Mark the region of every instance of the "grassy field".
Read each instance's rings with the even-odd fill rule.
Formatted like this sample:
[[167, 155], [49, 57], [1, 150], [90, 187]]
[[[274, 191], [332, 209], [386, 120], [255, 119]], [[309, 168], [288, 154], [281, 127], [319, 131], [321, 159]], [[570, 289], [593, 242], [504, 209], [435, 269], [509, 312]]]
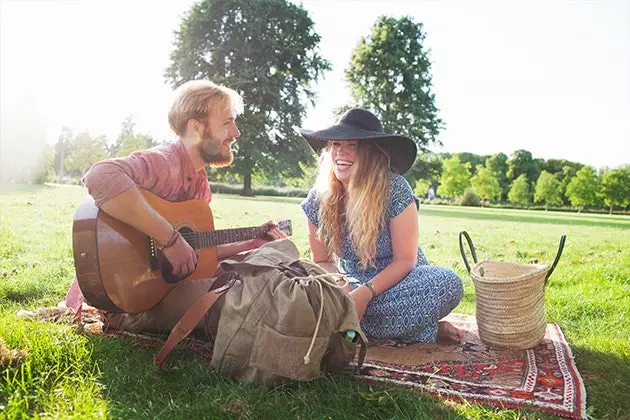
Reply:
[[[539, 412], [495, 409], [474, 405], [439, 401], [417, 393], [394, 388], [373, 388], [342, 376], [328, 377], [288, 389], [268, 389], [243, 385], [213, 374], [197, 356], [173, 357], [169, 372], [156, 372], [151, 363], [156, 349], [138, 348], [126, 341], [77, 334], [71, 326], [37, 322], [25, 322], [15, 316], [18, 310], [57, 304], [63, 297], [73, 277], [71, 229], [75, 206], [86, 191], [80, 187], [27, 186], [4, 187], [0, 194], [0, 335], [11, 349], [25, 349], [29, 353], [17, 367], [0, 368], [0, 418], [197, 418], [398, 418], [552, 418]], [[597, 419], [630, 418], [630, 218], [619, 216], [562, 214], [512, 210], [478, 209], [424, 205], [420, 212], [420, 243], [432, 263], [451, 267], [464, 278], [466, 295], [456, 312], [474, 314], [474, 289], [460, 258], [456, 234], [466, 229], [476, 243], [478, 256], [524, 262], [536, 258], [549, 263], [555, 254], [561, 233], [568, 236], [564, 254], [548, 286], [546, 300], [548, 322], [559, 323], [575, 354], [577, 365], [586, 382], [588, 414]], [[257, 225], [271, 218], [292, 218], [296, 245], [306, 254], [307, 244], [304, 219], [296, 199], [259, 197], [251, 199], [216, 194], [212, 205], [217, 228]]]

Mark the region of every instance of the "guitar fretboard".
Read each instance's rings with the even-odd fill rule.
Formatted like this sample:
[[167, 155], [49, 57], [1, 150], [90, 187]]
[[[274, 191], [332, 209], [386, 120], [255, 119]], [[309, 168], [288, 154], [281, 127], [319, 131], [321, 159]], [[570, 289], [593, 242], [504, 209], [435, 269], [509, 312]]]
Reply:
[[196, 244], [198, 248], [217, 247], [215, 246], [226, 244], [243, 241], [263, 236], [265, 232], [264, 228], [260, 227], [251, 227], [247, 228], [237, 228], [208, 231], [195, 232], [197, 238], [197, 242]]

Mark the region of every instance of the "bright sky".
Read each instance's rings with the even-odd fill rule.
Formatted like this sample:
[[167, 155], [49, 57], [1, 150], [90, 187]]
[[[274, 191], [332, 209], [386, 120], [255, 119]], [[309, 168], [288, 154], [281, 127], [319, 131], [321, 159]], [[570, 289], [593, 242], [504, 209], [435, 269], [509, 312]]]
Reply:
[[[528, 1], [389, 1], [309, 0], [303, 2], [322, 37], [321, 54], [332, 62], [333, 68], [317, 86], [320, 95], [315, 109], [310, 109], [304, 127], [316, 129], [333, 122], [330, 110], [348, 101], [343, 71], [359, 38], [368, 34], [378, 15], [397, 16], [409, 15], [425, 25], [433, 66], [433, 90], [446, 128], [439, 137], [445, 146], [437, 151], [509, 154], [518, 149], [528, 149], [538, 158], [564, 158], [599, 167], [630, 163], [630, 0], [582, 1], [550, 0]], [[158, 141], [175, 139], [166, 122], [172, 93], [163, 76], [181, 15], [194, 2], [190, 0], [163, 2], [147, 0], [2, 0], [0, 41], [2, 124], [2, 152], [29, 144], [27, 138], [45, 136], [49, 143], [55, 143], [64, 124], [76, 133], [86, 129], [94, 136], [105, 134], [113, 142], [125, 117], [132, 114], [138, 132], [150, 132]]]

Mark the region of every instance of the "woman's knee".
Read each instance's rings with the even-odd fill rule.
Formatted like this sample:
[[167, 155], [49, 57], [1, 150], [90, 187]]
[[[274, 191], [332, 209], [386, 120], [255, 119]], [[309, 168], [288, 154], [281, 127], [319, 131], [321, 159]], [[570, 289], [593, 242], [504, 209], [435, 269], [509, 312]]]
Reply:
[[437, 298], [442, 299], [451, 297], [450, 301], [454, 296], [459, 301], [463, 296], [463, 283], [459, 276], [452, 270], [448, 268], [439, 266], [417, 266], [410, 272], [408, 277], [412, 277], [418, 288], [430, 293], [435, 293]]
[[442, 272], [441, 277], [443, 284], [444, 295], [441, 300], [440, 317], [448, 315], [454, 308], [458, 306], [462, 299], [464, 294], [463, 287], [463, 283], [460, 277], [453, 271], [445, 267], [441, 267]]

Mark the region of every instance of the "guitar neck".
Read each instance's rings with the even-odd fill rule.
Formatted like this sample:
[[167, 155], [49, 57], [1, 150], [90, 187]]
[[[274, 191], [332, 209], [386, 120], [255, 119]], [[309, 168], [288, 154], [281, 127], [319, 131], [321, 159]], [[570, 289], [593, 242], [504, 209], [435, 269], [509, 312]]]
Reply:
[[221, 245], [243, 241], [261, 237], [266, 233], [266, 228], [260, 227], [235, 228], [209, 231], [204, 231], [194, 232], [196, 238], [191, 241], [188, 237], [191, 233], [184, 234], [188, 242], [196, 249], [201, 248], [215, 247]]

